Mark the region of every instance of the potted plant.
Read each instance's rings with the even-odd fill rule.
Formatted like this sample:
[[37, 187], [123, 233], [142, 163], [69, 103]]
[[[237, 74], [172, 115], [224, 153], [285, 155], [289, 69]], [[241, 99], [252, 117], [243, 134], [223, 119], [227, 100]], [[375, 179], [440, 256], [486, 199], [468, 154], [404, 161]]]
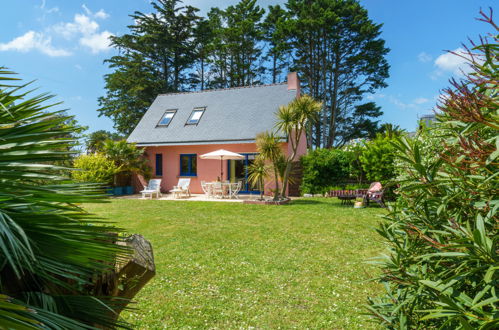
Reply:
[[136, 173], [145, 174], [148, 170], [147, 161], [143, 156], [143, 149], [138, 148], [133, 144], [129, 143], [125, 140], [115, 141], [111, 140], [107, 140], [104, 145], [103, 150], [107, 158], [113, 161], [121, 170], [114, 175], [114, 192], [116, 195], [133, 194], [133, 188], [131, 184], [132, 180], [132, 175]]
[[364, 203], [364, 199], [361, 197], [357, 197], [354, 203], [354, 208], [363, 208], [365, 207]]

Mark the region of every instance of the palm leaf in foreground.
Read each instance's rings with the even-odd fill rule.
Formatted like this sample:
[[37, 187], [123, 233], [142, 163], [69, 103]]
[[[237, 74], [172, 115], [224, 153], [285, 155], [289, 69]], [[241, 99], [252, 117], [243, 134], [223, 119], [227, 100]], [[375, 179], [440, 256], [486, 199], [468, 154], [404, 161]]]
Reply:
[[75, 128], [64, 124], [68, 117], [62, 112], [51, 111], [52, 105], [45, 104], [53, 96], [45, 94], [31, 97], [31, 92], [26, 92], [24, 86], [13, 86], [13, 73], [0, 68], [0, 324], [7, 328], [16, 328], [84, 329], [98, 327], [113, 327], [123, 325], [115, 321], [113, 306], [121, 302], [110, 298], [100, 298], [93, 295], [92, 281], [97, 277], [113, 271], [116, 263], [129, 252], [115, 243], [121, 237], [110, 233], [119, 231], [82, 210], [77, 204], [92, 201], [99, 201], [101, 197], [98, 186], [90, 184], [74, 184], [67, 180], [70, 169], [56, 165], [68, 163], [72, 156], [72, 147], [77, 143], [71, 137]]

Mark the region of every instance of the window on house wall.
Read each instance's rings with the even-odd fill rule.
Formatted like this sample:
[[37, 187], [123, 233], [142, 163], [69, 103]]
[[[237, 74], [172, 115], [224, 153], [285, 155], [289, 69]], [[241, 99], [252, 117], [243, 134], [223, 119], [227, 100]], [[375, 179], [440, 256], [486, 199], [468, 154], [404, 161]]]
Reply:
[[198, 124], [205, 110], [205, 107], [201, 107], [197, 108], [196, 109], [195, 107], [186, 123], [186, 125], [194, 125]]
[[162, 154], [156, 154], [155, 157], [155, 175], [158, 176], [162, 176], [163, 172], [163, 159]]
[[197, 155], [195, 154], [181, 154], [180, 157], [180, 176], [197, 176]]
[[166, 127], [169, 125], [173, 118], [177, 110], [175, 109], [170, 109], [172, 110], [167, 110], [157, 125], [157, 126]]

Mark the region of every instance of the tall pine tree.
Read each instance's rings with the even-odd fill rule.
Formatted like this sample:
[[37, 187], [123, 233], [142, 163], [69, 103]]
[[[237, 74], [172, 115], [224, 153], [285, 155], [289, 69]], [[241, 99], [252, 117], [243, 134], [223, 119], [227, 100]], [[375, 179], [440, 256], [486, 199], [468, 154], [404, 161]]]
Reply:
[[385, 80], [388, 76], [389, 66], [384, 56], [390, 51], [385, 46], [384, 40], [380, 38], [381, 26], [369, 19], [367, 11], [355, 0], [288, 0], [287, 7], [291, 17], [288, 24], [295, 56], [294, 66], [300, 72], [305, 84], [306, 91], [314, 97], [323, 101], [324, 107], [321, 118], [309, 132], [315, 146], [331, 147], [343, 143], [347, 136], [342, 136], [344, 129], [341, 125], [347, 125], [356, 131], [363, 126], [375, 125], [373, 121], [368, 122], [370, 116], [376, 117], [382, 114], [372, 103], [362, 104], [365, 93], [373, 93], [376, 89], [386, 87]]
[[212, 53], [210, 57], [211, 66], [213, 79], [210, 87], [222, 88], [253, 85], [260, 84], [263, 79], [264, 70], [262, 54], [262, 47], [263, 35], [261, 23], [265, 10], [256, 5], [256, 0], [241, 0], [237, 5], [227, 7], [224, 11], [214, 7], [208, 14], [211, 25], [216, 36], [212, 41]]
[[267, 50], [264, 59], [269, 62], [270, 68], [267, 69], [270, 73], [271, 82], [276, 83], [281, 82], [286, 75], [287, 68], [289, 69], [291, 57], [291, 46], [287, 29], [287, 13], [279, 4], [274, 6], [269, 6], [269, 11], [262, 24], [262, 27], [264, 31], [264, 39], [267, 44]]
[[200, 18], [196, 14], [198, 10], [191, 6], [178, 6], [182, 2], [178, 0], [159, 0], [151, 4], [156, 11], [148, 15], [137, 11], [131, 16], [136, 24], [128, 26], [130, 33], [117, 37], [112, 37], [112, 45], [118, 49], [120, 54], [105, 61], [116, 71], [105, 76], [107, 94], [99, 99], [99, 113], [113, 119], [117, 131], [124, 134], [129, 134], [158, 94], [184, 90], [189, 88], [190, 79], [188, 70], [193, 66], [196, 58], [194, 35], [195, 27]]

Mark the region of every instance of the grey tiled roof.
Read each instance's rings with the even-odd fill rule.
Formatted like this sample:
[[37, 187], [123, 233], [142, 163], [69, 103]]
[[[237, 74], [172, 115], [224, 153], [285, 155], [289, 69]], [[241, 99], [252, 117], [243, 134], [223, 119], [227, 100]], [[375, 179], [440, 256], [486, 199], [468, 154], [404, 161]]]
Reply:
[[[275, 114], [279, 106], [288, 104], [296, 95], [296, 90], [287, 90], [287, 84], [257, 86], [187, 93], [164, 94], [158, 96], [128, 138], [128, 142], [134, 142], [140, 145], [173, 145], [196, 144], [237, 143], [248, 143], [254, 141], [256, 134], [266, 130], [271, 130], [275, 123]], [[204, 113], [197, 125], [185, 125], [193, 109], [198, 107], [207, 107]], [[166, 111], [170, 109], [178, 109], [168, 127], [156, 126]]]

